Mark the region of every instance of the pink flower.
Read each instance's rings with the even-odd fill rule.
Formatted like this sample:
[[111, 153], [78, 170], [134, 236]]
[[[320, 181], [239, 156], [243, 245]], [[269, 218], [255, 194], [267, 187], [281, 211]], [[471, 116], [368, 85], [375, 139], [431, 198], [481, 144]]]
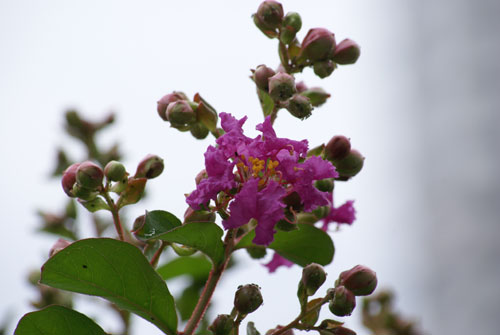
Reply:
[[337, 177], [338, 174], [331, 163], [318, 157], [306, 157], [308, 145], [306, 140], [298, 141], [277, 137], [269, 117], [256, 128], [263, 134], [253, 139], [245, 136], [242, 127], [247, 117], [238, 120], [226, 113], [221, 113], [221, 124], [226, 133], [216, 140], [217, 147], [209, 146], [205, 154], [205, 162], [207, 177], [200, 182], [195, 190], [185, 200], [194, 209], [207, 208], [210, 200], [216, 201], [219, 192], [224, 192], [229, 201], [229, 218], [223, 221], [224, 228], [228, 229], [240, 227], [253, 219], [257, 220], [256, 236], [253, 242], [262, 245], [267, 245], [273, 241], [274, 227], [277, 222], [284, 217], [284, 207], [283, 198], [294, 192], [299, 195], [305, 211], [311, 211], [317, 207], [329, 204], [329, 194], [316, 189], [312, 183], [316, 180]]
[[328, 227], [330, 223], [335, 222], [341, 224], [347, 224], [351, 225], [356, 218], [356, 212], [353, 206], [353, 201], [351, 200], [347, 201], [342, 205], [336, 208], [334, 207], [333, 202], [333, 196], [332, 199], [329, 214], [323, 219], [323, 223], [322, 230], [327, 231]]
[[268, 268], [269, 272], [271, 273], [275, 272], [278, 267], [282, 266], [291, 267], [294, 263], [286, 259], [277, 253], [275, 252], [272, 259], [269, 263], [263, 265]]

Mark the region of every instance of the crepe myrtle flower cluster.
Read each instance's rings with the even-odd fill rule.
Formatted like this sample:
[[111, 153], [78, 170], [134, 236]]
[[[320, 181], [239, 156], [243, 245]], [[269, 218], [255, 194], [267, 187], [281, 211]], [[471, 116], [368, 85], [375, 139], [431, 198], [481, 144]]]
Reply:
[[[306, 140], [298, 141], [277, 137], [268, 116], [257, 128], [262, 134], [253, 139], [244, 135], [242, 127], [247, 117], [238, 120], [229, 114], [220, 113], [224, 134], [216, 140], [217, 147], [209, 146], [205, 154], [206, 178], [200, 181], [196, 189], [185, 200], [194, 209], [207, 209], [211, 200], [215, 200], [217, 209], [223, 209], [228, 202], [229, 216], [222, 223], [225, 229], [237, 228], [248, 223], [252, 219], [256, 220], [254, 244], [267, 245], [272, 242], [276, 223], [285, 217], [286, 201], [291, 197], [298, 198], [303, 211], [311, 211], [319, 206], [329, 205], [328, 194], [314, 187], [313, 182], [321, 179], [338, 177], [339, 175], [331, 163], [317, 156], [307, 157], [308, 144]], [[223, 191], [226, 204], [220, 203], [217, 196]]]

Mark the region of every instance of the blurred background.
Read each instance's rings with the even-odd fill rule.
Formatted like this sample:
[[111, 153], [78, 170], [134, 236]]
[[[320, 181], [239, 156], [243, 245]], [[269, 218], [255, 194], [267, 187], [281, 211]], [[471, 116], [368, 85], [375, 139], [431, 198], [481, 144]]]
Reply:
[[[310, 86], [321, 86], [333, 95], [328, 103], [303, 122], [281, 111], [275, 127], [279, 136], [297, 139], [307, 138], [312, 146], [326, 142], [335, 134], [345, 134], [366, 158], [364, 170], [351, 181], [336, 187], [336, 200], [355, 199], [358, 221], [333, 235], [336, 248], [335, 260], [327, 269], [333, 282], [339, 272], [361, 263], [377, 271], [380, 287], [393, 288], [397, 294], [396, 308], [417, 321], [428, 334], [498, 334], [500, 323], [500, 262], [500, 175], [497, 168], [500, 161], [500, 100], [500, 20], [500, 2], [492, 0], [354, 1], [283, 0], [284, 11], [299, 11], [304, 23], [298, 39], [302, 39], [309, 28], [324, 27], [335, 33], [338, 42], [347, 37], [361, 44], [361, 57], [356, 65], [339, 67], [329, 78], [320, 81], [309, 68], [296, 77]], [[263, 120], [249, 70], [260, 64], [278, 66], [276, 41], [267, 39], [250, 20], [261, 1], [67, 1], [1, 0], [0, 5], [0, 186], [1, 257], [0, 298], [0, 319], [8, 320], [12, 331], [20, 317], [33, 309], [28, 303], [35, 295], [25, 279], [30, 270], [41, 266], [55, 237], [35, 233], [38, 224], [37, 209], [58, 211], [66, 199], [58, 181], [48, 178], [55, 164], [56, 148], [64, 146], [73, 158], [83, 157], [84, 149], [63, 133], [63, 111], [73, 107], [92, 119], [102, 119], [110, 111], [117, 112], [117, 123], [98, 140], [107, 147], [119, 140], [129, 171], [149, 152], [165, 158], [166, 169], [162, 176], [148, 183], [148, 198], [128, 211], [127, 225], [145, 210], [164, 209], [181, 216], [186, 208], [183, 195], [195, 187], [193, 178], [203, 166], [203, 153], [213, 139], [198, 141], [169, 127], [156, 114], [156, 101], [165, 94], [178, 89], [191, 96], [198, 91], [219, 111], [248, 117], [245, 133], [256, 136], [255, 125]], [[237, 285], [254, 282], [261, 286], [266, 304], [248, 318], [262, 331], [293, 320], [298, 310], [295, 292], [301, 269], [297, 266], [271, 274], [260, 264], [241, 254], [239, 267], [224, 278], [215, 296], [216, 313], [229, 313]], [[115, 316], [96, 312], [93, 302], [81, 298], [75, 309], [94, 317], [109, 331], [117, 330]], [[135, 334], [159, 334], [156, 328], [141, 319], [134, 323]], [[357, 315], [347, 320], [348, 326], [365, 335]]]

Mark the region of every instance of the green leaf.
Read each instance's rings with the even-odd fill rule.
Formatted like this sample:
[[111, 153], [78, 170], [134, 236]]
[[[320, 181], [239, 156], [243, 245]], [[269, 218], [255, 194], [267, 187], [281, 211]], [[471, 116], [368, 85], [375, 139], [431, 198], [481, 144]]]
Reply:
[[[268, 247], [274, 250], [287, 259], [301, 266], [305, 266], [313, 262], [323, 265], [329, 264], [333, 259], [335, 249], [331, 238], [327, 233], [320, 229], [308, 224], [297, 224], [299, 229], [287, 232], [283, 231], [278, 231], [274, 236], [274, 241]], [[236, 249], [250, 247], [254, 245], [252, 242], [256, 232], [252, 231], [244, 236], [236, 246]]]
[[118, 207], [120, 208], [128, 205], [137, 203], [143, 195], [147, 180], [147, 178], [130, 178], [125, 189], [120, 197], [118, 201]]
[[53, 305], [38, 311], [32, 312], [25, 315], [19, 322], [15, 331], [15, 335], [96, 335], [106, 335], [103, 329], [92, 320], [85, 315], [65, 307]]
[[56, 254], [47, 261], [42, 268], [41, 283], [46, 285], [65, 290], [96, 296], [100, 296], [114, 303], [121, 308], [131, 311], [154, 324], [163, 331], [170, 335], [176, 335], [177, 317], [173, 299], [164, 281], [154, 270], [139, 249], [129, 243], [107, 238], [81, 240], [73, 243]]
[[224, 255], [224, 246], [221, 239], [223, 232], [221, 228], [214, 223], [208, 222], [193, 222], [181, 226], [163, 234], [152, 236], [155, 238], [170, 242], [178, 243], [195, 248], [210, 257], [214, 264], [219, 264], [223, 261]]
[[159, 235], [169, 231], [182, 225], [181, 221], [174, 215], [166, 211], [158, 210], [148, 212], [147, 210], [144, 221], [144, 224], [133, 232], [135, 236], [141, 240], [146, 241]]
[[268, 116], [272, 114], [274, 107], [275, 107], [274, 102], [267, 92], [263, 91], [265, 90], [258, 89], [257, 92], [264, 116]]
[[157, 271], [164, 280], [168, 280], [179, 276], [186, 275], [190, 276], [195, 280], [199, 280], [207, 278], [209, 273], [211, 269], [211, 264], [206, 257], [202, 256], [196, 257], [182, 257], [176, 258], [169, 262], [159, 267]]
[[96, 197], [95, 199], [88, 201], [78, 199], [79, 203], [83, 205], [86, 209], [92, 213], [93, 213], [100, 210], [110, 210], [110, 209], [107, 203], [100, 197]]
[[[319, 318], [319, 314], [321, 309], [320, 307], [313, 312], [310, 313], [304, 317], [301, 321], [305, 326], [311, 327], [315, 325]], [[321, 299], [323, 298], [318, 298], [312, 300], [307, 303], [307, 310], [309, 310], [323, 300]]]

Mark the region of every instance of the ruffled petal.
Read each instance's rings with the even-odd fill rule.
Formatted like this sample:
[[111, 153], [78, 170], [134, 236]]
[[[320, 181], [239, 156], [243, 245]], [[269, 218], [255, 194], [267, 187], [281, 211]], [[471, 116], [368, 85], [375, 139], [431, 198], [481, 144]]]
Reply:
[[286, 259], [275, 252], [272, 259], [269, 263], [263, 265], [268, 268], [269, 272], [271, 273], [275, 272], [278, 267], [282, 266], [291, 267], [294, 263]]

